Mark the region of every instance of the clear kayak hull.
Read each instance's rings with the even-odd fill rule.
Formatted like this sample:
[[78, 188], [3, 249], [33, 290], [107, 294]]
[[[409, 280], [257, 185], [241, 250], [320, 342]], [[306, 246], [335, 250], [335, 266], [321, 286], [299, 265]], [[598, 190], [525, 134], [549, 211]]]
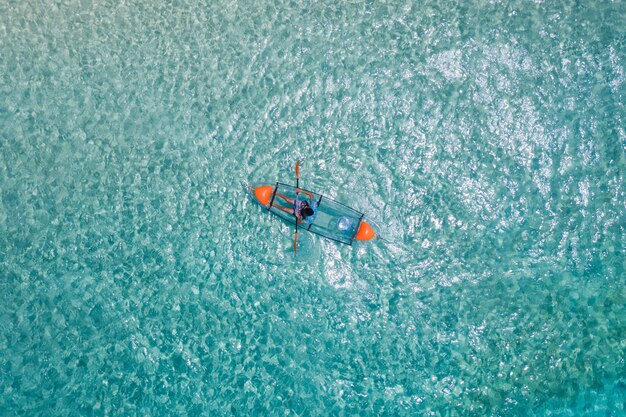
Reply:
[[[314, 200], [317, 204], [317, 213], [314, 221], [310, 224], [299, 224], [299, 230], [304, 229], [329, 239], [342, 243], [350, 245], [356, 240], [368, 240], [376, 235], [372, 232], [372, 237], [368, 235], [366, 239], [361, 239], [366, 224], [371, 231], [371, 227], [364, 222], [364, 214], [330, 198], [305, 189], [306, 193], [300, 192], [298, 198], [309, 200], [308, 192], [312, 194]], [[296, 187], [278, 182], [273, 185], [261, 185], [254, 187], [250, 187], [250, 192], [255, 199], [273, 214], [292, 224], [296, 225], [296, 217], [292, 214], [282, 210], [276, 206], [292, 208], [294, 206], [279, 195], [281, 194], [292, 200], [297, 199]]]

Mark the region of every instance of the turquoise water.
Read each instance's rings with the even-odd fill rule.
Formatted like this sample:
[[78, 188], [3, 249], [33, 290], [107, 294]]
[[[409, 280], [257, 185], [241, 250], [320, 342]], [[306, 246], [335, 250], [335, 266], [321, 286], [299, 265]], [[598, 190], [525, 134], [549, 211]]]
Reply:
[[[0, 7], [0, 416], [251, 416], [626, 416], [625, 148], [626, 144], [625, 85], [626, 4], [622, 1], [321, 2], [293, 1], [188, 2], [184, 1], [1, 1]], [[246, 198], [246, 183], [292, 179], [295, 160], [302, 159], [302, 185], [363, 211], [380, 225], [384, 240], [347, 247], [302, 233], [297, 257], [291, 249], [293, 230]]]

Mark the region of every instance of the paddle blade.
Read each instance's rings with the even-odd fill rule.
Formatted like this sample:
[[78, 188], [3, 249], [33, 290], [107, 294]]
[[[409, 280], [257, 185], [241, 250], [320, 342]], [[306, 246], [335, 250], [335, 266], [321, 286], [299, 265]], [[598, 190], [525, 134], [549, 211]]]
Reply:
[[299, 172], [300, 160], [298, 160], [296, 164], [295, 171], [296, 175], [296, 179], [299, 179]]
[[296, 232], [294, 238], [294, 252], [297, 253], [297, 244], [298, 236], [298, 232]]

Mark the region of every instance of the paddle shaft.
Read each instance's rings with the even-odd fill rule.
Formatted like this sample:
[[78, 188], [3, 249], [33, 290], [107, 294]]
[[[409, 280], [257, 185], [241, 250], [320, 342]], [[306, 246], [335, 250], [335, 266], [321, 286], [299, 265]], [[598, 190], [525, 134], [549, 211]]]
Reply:
[[297, 249], [298, 229], [298, 217], [296, 212], [297, 208], [296, 202], [298, 197], [299, 191], [298, 193], [299, 185], [299, 168], [300, 160], [298, 160], [296, 164], [295, 170], [296, 174], [296, 201], [294, 201], [294, 216], [296, 217], [295, 226], [294, 247], [294, 252], [297, 253]]

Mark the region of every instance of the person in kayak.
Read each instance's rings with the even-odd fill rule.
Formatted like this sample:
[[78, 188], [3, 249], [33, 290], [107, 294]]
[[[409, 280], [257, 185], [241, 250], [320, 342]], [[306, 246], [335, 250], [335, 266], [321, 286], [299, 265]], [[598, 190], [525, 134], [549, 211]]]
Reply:
[[297, 199], [295, 200], [281, 193], [277, 192], [276, 195], [295, 207], [292, 208], [286, 207], [280, 205], [275, 202], [273, 206], [289, 214], [295, 214], [298, 224], [312, 224], [315, 219], [317, 212], [317, 204], [312, 193], [298, 188], [296, 190], [298, 193], [305, 194], [309, 197], [309, 201]]

